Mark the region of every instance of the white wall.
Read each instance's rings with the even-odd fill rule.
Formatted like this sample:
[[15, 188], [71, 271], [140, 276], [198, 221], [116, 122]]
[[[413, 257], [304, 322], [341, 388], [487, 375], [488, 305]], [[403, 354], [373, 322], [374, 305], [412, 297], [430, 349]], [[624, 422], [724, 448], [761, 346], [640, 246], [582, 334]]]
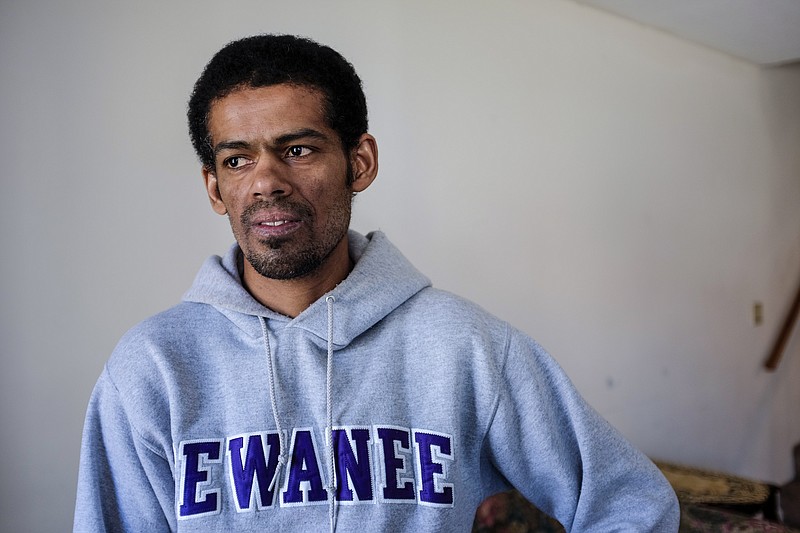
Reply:
[[[130, 2], [30, 0], [0, 3], [0, 229], [2, 294], [0, 400], [0, 530], [57, 532], [70, 528], [83, 412], [94, 381], [120, 334], [139, 320], [178, 301], [205, 256], [223, 251], [231, 240], [226, 222], [209, 210], [184, 125], [184, 106], [193, 81], [212, 54], [230, 39], [266, 31], [303, 33], [336, 47], [355, 64], [365, 82], [381, 156], [379, 181], [357, 200], [356, 229], [382, 228], [437, 285], [469, 297], [539, 339], [562, 364], [591, 403], [646, 452], [656, 457], [784, 483], [791, 477], [790, 447], [800, 439], [800, 332], [795, 333], [778, 373], [766, 374], [761, 367], [800, 276], [800, 67], [766, 70], [566, 0], [291, 2]], [[764, 302], [765, 325], [753, 327], [750, 310], [755, 300]]]

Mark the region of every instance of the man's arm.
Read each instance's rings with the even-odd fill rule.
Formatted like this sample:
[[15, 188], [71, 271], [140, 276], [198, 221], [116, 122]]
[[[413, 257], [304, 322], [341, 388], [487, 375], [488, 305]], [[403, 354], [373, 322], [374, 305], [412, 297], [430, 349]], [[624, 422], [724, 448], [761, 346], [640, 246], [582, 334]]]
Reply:
[[675, 493], [655, 465], [615, 430], [583, 400], [557, 363], [536, 343], [513, 329], [500, 383], [498, 406], [486, 442], [495, 465], [512, 485], [542, 510], [558, 519], [568, 531], [595, 532], [628, 531], [673, 532], [678, 531], [679, 509]]
[[143, 441], [131, 425], [121, 398], [106, 369], [98, 380], [89, 403], [83, 434], [74, 527], [75, 533], [108, 531], [123, 532], [154, 532], [175, 530], [174, 483], [168, 460]]

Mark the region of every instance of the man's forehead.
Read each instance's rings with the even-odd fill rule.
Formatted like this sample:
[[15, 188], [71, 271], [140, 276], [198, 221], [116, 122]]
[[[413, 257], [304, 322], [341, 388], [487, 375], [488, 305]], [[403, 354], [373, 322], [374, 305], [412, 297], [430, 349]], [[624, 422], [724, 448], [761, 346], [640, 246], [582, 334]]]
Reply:
[[321, 92], [307, 86], [299, 85], [280, 84], [262, 87], [242, 87], [212, 102], [208, 120], [209, 132], [214, 142], [220, 142], [223, 137], [260, 136], [276, 137], [301, 130], [315, 131], [324, 136], [338, 137], [328, 124], [325, 112], [324, 98]]
[[285, 101], [290, 101], [294, 104], [302, 103], [306, 107], [310, 108], [324, 116], [326, 109], [326, 98], [322, 91], [310, 85], [282, 83], [263, 86], [241, 85], [212, 100], [209, 109], [210, 114], [222, 106], [241, 105], [255, 106], [269, 104], [278, 104]]

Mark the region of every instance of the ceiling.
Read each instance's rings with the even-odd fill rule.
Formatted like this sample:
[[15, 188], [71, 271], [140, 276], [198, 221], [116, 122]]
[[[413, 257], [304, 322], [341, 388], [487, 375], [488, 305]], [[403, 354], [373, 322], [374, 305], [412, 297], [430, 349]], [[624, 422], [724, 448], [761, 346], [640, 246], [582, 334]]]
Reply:
[[800, 0], [576, 0], [584, 4], [596, 7], [622, 16], [761, 65], [777, 65], [800, 60]]

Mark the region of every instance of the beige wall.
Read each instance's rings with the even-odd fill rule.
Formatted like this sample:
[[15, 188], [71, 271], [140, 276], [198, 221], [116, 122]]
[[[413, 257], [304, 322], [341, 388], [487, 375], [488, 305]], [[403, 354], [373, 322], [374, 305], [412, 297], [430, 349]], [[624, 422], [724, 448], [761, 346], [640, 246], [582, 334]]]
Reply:
[[[351, 59], [363, 77], [371, 108], [372, 130], [380, 143], [381, 171], [377, 183], [357, 199], [356, 229], [383, 229], [437, 285], [469, 297], [539, 339], [561, 363], [590, 402], [649, 455], [783, 483], [791, 477], [790, 448], [800, 437], [800, 332], [796, 332], [777, 374], [760, 369], [800, 274], [800, 67], [767, 70], [565, 0], [349, 2], [132, 2], [127, 5], [91, 0], [67, 3], [33, 0], [0, 3], [0, 155], [3, 190], [0, 200], [2, 319], [0, 323], [0, 415], [3, 464], [0, 476], [0, 530], [53, 532], [70, 528], [83, 411], [94, 381], [120, 334], [142, 318], [178, 301], [205, 256], [223, 251], [231, 240], [226, 222], [209, 210], [184, 125], [184, 101], [202, 66], [222, 44], [239, 36], [266, 31], [303, 33], [334, 46]], [[765, 324], [752, 326], [752, 302], [764, 302]]]

